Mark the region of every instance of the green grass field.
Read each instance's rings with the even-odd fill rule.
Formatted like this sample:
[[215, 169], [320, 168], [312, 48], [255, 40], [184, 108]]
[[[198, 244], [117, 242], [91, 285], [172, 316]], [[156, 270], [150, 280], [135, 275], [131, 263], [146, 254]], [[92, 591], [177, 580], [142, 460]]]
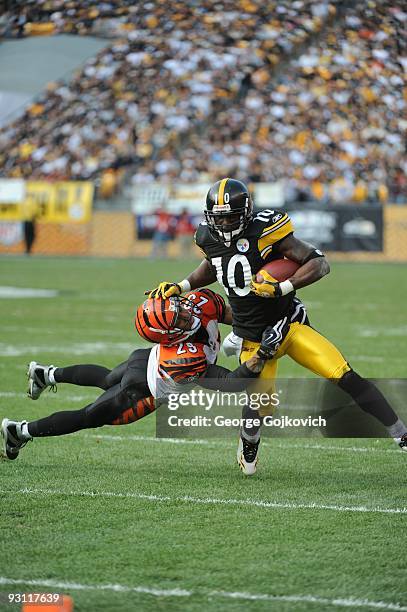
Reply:
[[[76, 611], [258, 611], [275, 610], [279, 612], [338, 609], [406, 611], [406, 455], [397, 450], [392, 440], [268, 440], [262, 445], [258, 473], [251, 480], [241, 475], [235, 463], [236, 440], [192, 442], [156, 440], [154, 415], [127, 427], [111, 427], [31, 442], [15, 462], [0, 462], [0, 528], [2, 547], [0, 566], [0, 611], [21, 609], [7, 603], [6, 593], [37, 592], [68, 592], [74, 599]], [[26, 398], [26, 365], [31, 359], [63, 366], [73, 363], [100, 363], [110, 367], [122, 361], [140, 341], [132, 327], [135, 307], [143, 299], [143, 291], [162, 279], [182, 279], [195, 263], [4, 257], [0, 259], [0, 286], [58, 290], [56, 297], [0, 298], [0, 417], [32, 420], [58, 410], [81, 408], [97, 396], [97, 390], [61, 385], [57, 394], [44, 393], [37, 403]], [[331, 276], [299, 293], [309, 308], [311, 323], [338, 345], [358, 372], [369, 377], [406, 377], [406, 268], [395, 265], [332, 264]], [[285, 357], [280, 364], [280, 376], [304, 376], [305, 372]], [[220, 363], [235, 368], [234, 359], [221, 358]]]

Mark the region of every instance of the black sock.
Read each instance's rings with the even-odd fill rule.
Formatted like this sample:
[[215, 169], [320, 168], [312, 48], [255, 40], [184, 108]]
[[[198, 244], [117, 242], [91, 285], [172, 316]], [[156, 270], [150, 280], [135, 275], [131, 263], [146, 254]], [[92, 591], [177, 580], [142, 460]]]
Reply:
[[81, 365], [77, 365], [60, 368], [56, 368], [54, 372], [54, 378], [57, 383], [69, 383], [81, 386], [89, 386], [98, 387], [103, 389], [107, 388], [107, 383], [106, 379], [111, 370], [98, 365], [88, 364]]
[[399, 418], [378, 388], [370, 381], [361, 377], [352, 370], [343, 375], [339, 381], [338, 386], [350, 395], [355, 402], [359, 405], [362, 410], [372, 415], [380, 421], [384, 426], [389, 427], [395, 424]]
[[[245, 422], [243, 426], [243, 437], [250, 442], [255, 443], [259, 440], [260, 432], [261, 425], [263, 421], [263, 417], [260, 416], [258, 411], [252, 409], [247, 405], [243, 407], [242, 414], [242, 419], [245, 419]], [[249, 419], [258, 421], [260, 425], [253, 425], [253, 423], [248, 422]]]
[[28, 432], [33, 437], [41, 437], [65, 435], [86, 428], [86, 408], [83, 409], [74, 411], [65, 411], [54, 413], [46, 417], [28, 423]]
[[91, 404], [82, 409], [73, 411], [66, 411], [54, 413], [47, 417], [28, 423], [28, 432], [33, 437], [43, 437], [64, 435], [87, 428], [95, 428], [111, 423], [121, 415], [125, 410], [129, 408], [145, 395], [141, 394], [138, 396], [135, 392], [131, 398], [125, 390], [124, 392], [118, 384], [106, 391], [101, 395]]

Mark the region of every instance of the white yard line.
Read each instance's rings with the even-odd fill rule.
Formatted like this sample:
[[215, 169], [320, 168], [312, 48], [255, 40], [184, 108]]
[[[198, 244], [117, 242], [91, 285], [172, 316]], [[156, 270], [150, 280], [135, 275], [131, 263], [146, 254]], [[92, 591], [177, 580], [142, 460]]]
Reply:
[[387, 449], [377, 449], [372, 446], [368, 447], [362, 447], [354, 446], [342, 447], [333, 445], [311, 444], [293, 444], [287, 443], [286, 445], [282, 444], [278, 445], [275, 445], [275, 447], [289, 449], [293, 448], [298, 449], [319, 450], [331, 451], [352, 452], [379, 453], [392, 453], [396, 456], [399, 456], [401, 452], [393, 442], [393, 448]]
[[385, 357], [367, 355], [363, 355], [357, 354], [359, 355], [350, 355], [348, 356], [348, 360], [353, 362], [354, 361], [358, 360], [363, 361], [375, 363], [384, 363], [385, 361]]
[[117, 584], [95, 585], [88, 585], [74, 582], [70, 582], [51, 580], [23, 580], [11, 579], [4, 577], [0, 577], [0, 585], [13, 585], [11, 586], [24, 585], [38, 587], [43, 587], [53, 589], [61, 589], [66, 591], [85, 590], [128, 592], [144, 593], [160, 597], [174, 597], [191, 596], [193, 592], [182, 589], [162, 589], [142, 587], [130, 587]]
[[4, 391], [0, 392], [0, 397], [9, 398], [26, 398], [27, 396], [27, 394], [26, 393], [18, 392], [9, 392]]
[[[165, 438], [150, 436], [135, 435], [97, 434], [79, 434], [88, 439], [93, 439], [117, 442], [148, 442], [179, 445], [205, 446], [218, 449], [225, 447], [235, 446], [235, 440], [225, 439], [219, 438], [215, 440], [203, 439]], [[336, 452], [377, 453], [386, 453], [394, 454], [397, 458], [401, 453], [394, 444], [390, 449], [375, 448], [372, 444], [369, 446], [341, 446], [313, 443], [302, 443], [300, 444], [291, 442], [283, 443], [279, 443], [275, 440], [271, 441], [262, 439], [261, 445], [275, 449], [292, 450], [316, 450]], [[73, 395], [64, 397], [66, 401], [88, 402], [92, 400], [92, 396], [82, 395]], [[26, 393], [4, 392], [0, 392], [0, 398], [16, 398], [27, 399]], [[49, 396], [54, 400], [64, 398], [53, 394]]]
[[[118, 341], [124, 341], [128, 340], [130, 335], [125, 331], [120, 332], [113, 330], [100, 329], [96, 328], [91, 328], [87, 326], [86, 329], [87, 338], [93, 333], [97, 339], [102, 336], [111, 337]], [[60, 332], [56, 332], [54, 328], [49, 329], [45, 329], [39, 326], [35, 327], [24, 326], [24, 334], [37, 334], [41, 336], [48, 335], [55, 335], [56, 337], [61, 336]], [[2, 325], [2, 332], [21, 332], [22, 330], [21, 326], [13, 325]], [[123, 337], [119, 338], [121, 334]]]
[[55, 495], [79, 497], [90, 497], [136, 499], [157, 502], [164, 502], [177, 503], [182, 502], [190, 504], [207, 505], [218, 505], [243, 506], [278, 509], [297, 510], [327, 510], [339, 512], [373, 513], [376, 514], [407, 514], [407, 508], [391, 508], [359, 506], [346, 506], [331, 504], [281, 502], [249, 499], [198, 498], [190, 496], [173, 496], [141, 493], [137, 492], [85, 491], [73, 491], [58, 489], [25, 488], [17, 490], [0, 490], [0, 494], [7, 494], [14, 495], [18, 494], [25, 495], [36, 495], [40, 496]]
[[45, 289], [27, 288], [8, 286], [0, 286], [0, 298], [11, 299], [41, 298], [53, 298], [59, 295], [59, 291], [51, 289]]
[[[166, 438], [160, 438], [152, 436], [129, 435], [125, 436], [111, 434], [85, 434], [85, 438], [104, 440], [116, 442], [131, 441], [150, 442], [176, 444], [197, 445], [199, 446], [206, 445], [213, 448], [218, 448], [237, 444], [229, 439], [224, 439], [220, 438], [216, 440], [200, 439]], [[367, 447], [349, 446], [337, 446], [333, 445], [302, 443], [302, 444], [287, 442], [286, 444], [262, 439], [261, 445], [276, 448], [289, 450], [296, 449], [334, 451], [347, 452], [378, 453], [392, 453], [396, 456], [401, 455], [395, 444], [393, 448], [385, 449], [379, 449], [372, 446]]]
[[384, 326], [381, 327], [379, 326], [372, 328], [364, 326], [356, 326], [356, 332], [359, 337], [371, 338], [382, 337], [399, 337], [407, 335], [407, 325], [402, 325], [394, 327]]
[[202, 445], [214, 447], [218, 447], [224, 443], [230, 445], [230, 440], [216, 442], [203, 439], [194, 439], [172, 438], [158, 438], [151, 436], [146, 436], [132, 435], [126, 436], [103, 434], [99, 435], [95, 434], [85, 434], [84, 437], [92, 439], [107, 440], [116, 442], [130, 441], [155, 442], [160, 442], [172, 444], [182, 444], [202, 446]]
[[123, 360], [135, 349], [145, 347], [144, 345], [128, 342], [98, 342], [74, 343], [70, 344], [64, 343], [57, 345], [52, 345], [48, 344], [42, 345], [25, 345], [0, 343], [0, 357], [9, 357], [24, 356], [28, 362], [32, 355], [39, 359], [42, 354], [68, 354], [74, 356], [89, 354], [101, 355], [101, 353], [118, 354], [123, 355]]
[[329, 598], [312, 595], [275, 595], [263, 593], [234, 592], [204, 589], [188, 589], [180, 588], [168, 589], [140, 586], [131, 586], [119, 584], [86, 584], [54, 580], [13, 579], [0, 576], [0, 585], [7, 586], [16, 586], [41, 587], [58, 591], [109, 591], [117, 593], [136, 593], [150, 595], [156, 597], [197, 597], [230, 599], [248, 601], [261, 601], [295, 603], [305, 603], [326, 606], [333, 606], [347, 608], [366, 608], [399, 612], [407, 612], [407, 607], [394, 603], [356, 598]]
[[[97, 395], [97, 389], [95, 393], [87, 395], [59, 395], [47, 392], [47, 390], [41, 399], [47, 398], [51, 398], [55, 401], [60, 400], [66, 403], [71, 402], [79, 401], [84, 402], [88, 402], [96, 399]], [[26, 399], [28, 398], [27, 393], [19, 392], [14, 392], [0, 391], [0, 398], [15, 398]], [[26, 403], [23, 407], [27, 407]]]
[[[61, 400], [66, 403], [71, 402], [88, 402], [96, 399], [97, 395], [97, 388], [95, 397], [95, 392], [91, 395], [59, 395], [55, 393], [50, 393], [46, 389], [45, 393], [50, 395], [43, 395], [43, 397], [54, 400]], [[15, 391], [0, 391], [0, 397], [15, 397], [20, 398], [25, 400], [28, 399], [27, 393], [19, 393]], [[23, 405], [26, 409], [27, 404]], [[36, 404], [32, 404], [33, 407]], [[36, 405], [39, 406], [38, 402]], [[102, 392], [100, 389], [100, 393]]]

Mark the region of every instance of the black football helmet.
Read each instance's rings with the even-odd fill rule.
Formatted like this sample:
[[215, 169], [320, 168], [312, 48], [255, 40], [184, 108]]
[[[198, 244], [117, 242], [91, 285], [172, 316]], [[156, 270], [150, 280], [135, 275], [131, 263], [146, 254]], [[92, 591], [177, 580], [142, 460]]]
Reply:
[[253, 216], [253, 204], [251, 196], [246, 185], [242, 182], [238, 180], [230, 178], [224, 178], [213, 185], [208, 192], [206, 200], [206, 208], [204, 212], [205, 218], [210, 232], [214, 238], [220, 242], [229, 243], [236, 241], [243, 233]]

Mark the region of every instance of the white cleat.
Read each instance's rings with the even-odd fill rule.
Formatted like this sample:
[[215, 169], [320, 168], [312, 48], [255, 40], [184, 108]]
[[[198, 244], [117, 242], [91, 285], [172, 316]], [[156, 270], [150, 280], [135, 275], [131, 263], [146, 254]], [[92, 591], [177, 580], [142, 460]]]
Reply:
[[257, 443], [251, 443], [241, 436], [239, 442], [237, 452], [237, 462], [241, 470], [245, 475], [250, 476], [255, 474], [258, 460], [258, 450], [260, 442], [260, 438]]
[[27, 393], [30, 398], [34, 400], [37, 400], [41, 394], [47, 387], [51, 388], [55, 393], [57, 389], [55, 383], [50, 383], [49, 376], [50, 371], [55, 369], [54, 365], [44, 366], [34, 361], [31, 361], [28, 367], [27, 374], [29, 382], [29, 385]]
[[400, 438], [394, 438], [394, 440], [398, 446], [399, 446], [402, 451], [407, 452], [407, 433], [406, 433]]
[[18, 456], [21, 449], [26, 445], [29, 440], [24, 440], [20, 439], [22, 425], [27, 423], [26, 421], [18, 422], [4, 418], [2, 421], [0, 430], [1, 436], [1, 449], [0, 454], [4, 459], [15, 460]]

